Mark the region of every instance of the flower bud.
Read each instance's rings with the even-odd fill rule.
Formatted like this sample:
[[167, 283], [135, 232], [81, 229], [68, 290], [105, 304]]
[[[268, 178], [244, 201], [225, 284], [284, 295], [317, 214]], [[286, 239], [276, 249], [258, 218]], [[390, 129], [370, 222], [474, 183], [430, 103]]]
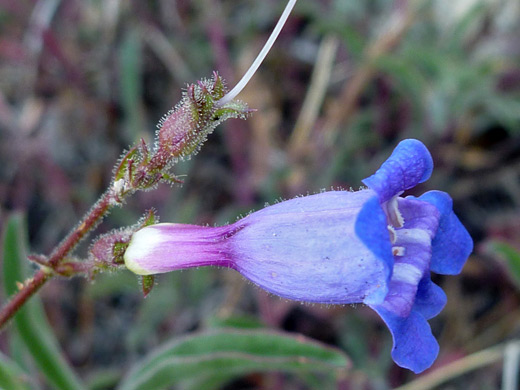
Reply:
[[245, 103], [238, 101], [231, 101], [223, 105], [217, 105], [216, 102], [224, 96], [226, 92], [222, 78], [215, 72], [212, 79], [199, 81], [195, 84], [188, 85], [180, 103], [161, 120], [158, 126], [156, 151], [154, 165], [161, 167], [168, 165], [170, 161], [187, 156], [197, 151], [210, 133], [221, 123], [230, 118], [238, 118], [245, 119], [250, 111]]

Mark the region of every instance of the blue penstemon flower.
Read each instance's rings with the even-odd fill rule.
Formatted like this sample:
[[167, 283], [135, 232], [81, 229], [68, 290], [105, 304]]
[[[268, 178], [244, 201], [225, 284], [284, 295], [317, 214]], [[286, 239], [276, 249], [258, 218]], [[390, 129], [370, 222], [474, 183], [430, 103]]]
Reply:
[[447, 302], [443, 290], [430, 280], [430, 271], [440, 274], [459, 274], [474, 245], [468, 233], [453, 212], [451, 198], [445, 192], [431, 191], [419, 197], [399, 197], [403, 192], [428, 179], [433, 169], [432, 155], [420, 141], [409, 139], [401, 142], [376, 173], [362, 182], [369, 188], [358, 191], [331, 191], [281, 202], [253, 213], [228, 226], [212, 227], [178, 224], [158, 224], [141, 229], [133, 235], [124, 257], [126, 266], [136, 274], [147, 275], [200, 266], [224, 266], [234, 269], [265, 290], [288, 299], [331, 304], [364, 303], [376, 311], [387, 325], [393, 337], [392, 357], [397, 364], [418, 373], [430, 367], [438, 354], [439, 348], [427, 321], [438, 314]]

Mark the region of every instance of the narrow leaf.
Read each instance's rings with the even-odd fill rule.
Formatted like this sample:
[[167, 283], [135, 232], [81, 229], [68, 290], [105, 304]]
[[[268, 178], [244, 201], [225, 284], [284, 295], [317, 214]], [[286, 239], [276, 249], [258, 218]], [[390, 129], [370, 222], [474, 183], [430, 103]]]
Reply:
[[[17, 330], [26, 347], [42, 372], [55, 389], [67, 390], [85, 389], [63, 357], [51, 328], [46, 319], [41, 301], [36, 297], [32, 297], [18, 312], [13, 319]], [[28, 276], [26, 248], [26, 232], [22, 215], [14, 214], [7, 220], [3, 243], [3, 267], [4, 287], [7, 295], [11, 295], [17, 291], [17, 283], [23, 282]]]
[[344, 353], [302, 336], [297, 336], [284, 333], [264, 330], [251, 330], [221, 329], [173, 340], [158, 350], [152, 353], [134, 368], [120, 385], [119, 390], [128, 390], [163, 389], [185, 380], [197, 378], [203, 375], [235, 376], [253, 372], [277, 371], [282, 372], [314, 372], [330, 374], [345, 370], [351, 363]]

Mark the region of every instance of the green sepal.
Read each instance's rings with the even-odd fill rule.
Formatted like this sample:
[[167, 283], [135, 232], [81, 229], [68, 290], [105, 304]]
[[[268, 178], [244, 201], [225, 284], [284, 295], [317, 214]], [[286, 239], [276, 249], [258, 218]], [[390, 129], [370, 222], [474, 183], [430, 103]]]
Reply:
[[159, 221], [159, 217], [156, 215], [156, 211], [153, 209], [149, 209], [151, 210], [147, 210], [147, 214], [145, 214], [139, 223], [139, 229], [149, 226], [157, 224]]
[[112, 254], [113, 258], [113, 262], [116, 264], [124, 264], [124, 254], [129, 244], [130, 243], [124, 242], [115, 242], [113, 246]]
[[238, 100], [236, 100], [228, 103], [216, 110], [213, 116], [213, 120], [220, 123], [228, 119], [233, 118], [245, 119], [250, 113], [254, 111], [248, 107], [246, 103]]
[[182, 184], [185, 182], [182, 180], [177, 178], [176, 176], [167, 174], [166, 173], [162, 173], [161, 176], [161, 181], [172, 185], [175, 184]]
[[139, 150], [135, 145], [127, 152], [121, 160], [115, 171], [114, 177], [114, 181], [122, 179], [129, 178], [128, 171], [129, 167], [131, 163], [138, 154]]
[[145, 298], [150, 293], [154, 286], [154, 282], [155, 280], [154, 275], [144, 275], [146, 276], [141, 276], [141, 279], [142, 291]]

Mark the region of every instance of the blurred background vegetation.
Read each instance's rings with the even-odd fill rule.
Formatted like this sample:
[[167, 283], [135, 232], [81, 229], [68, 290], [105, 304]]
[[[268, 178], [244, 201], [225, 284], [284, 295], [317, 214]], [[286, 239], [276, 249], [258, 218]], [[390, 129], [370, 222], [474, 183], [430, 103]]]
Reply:
[[[437, 165], [431, 179], [414, 190], [416, 194], [435, 188], [452, 194], [455, 210], [475, 240], [475, 250], [460, 276], [435, 278], [448, 294], [447, 308], [430, 322], [442, 348], [434, 369], [448, 379], [441, 389], [499, 389], [506, 366], [500, 356], [485, 354], [520, 336], [520, 28], [519, 0], [300, 0], [271, 53], [240, 98], [258, 111], [247, 121], [230, 120], [218, 129], [195, 157], [178, 165], [175, 173], [183, 176], [183, 186], [162, 186], [151, 192], [137, 194], [108, 217], [95, 234], [134, 224], [145, 211], [154, 206], [163, 221], [221, 225], [269, 202], [337, 187], [358, 189], [361, 179], [371, 174], [402, 138], [415, 137], [427, 144]], [[179, 101], [186, 84], [219, 72], [232, 87], [265, 42], [285, 3], [278, 0], [167, 0], [145, 1], [97, 0], [0, 0], [0, 222], [3, 228], [13, 211], [25, 212], [31, 252], [48, 254], [109, 185], [113, 166], [123, 151], [141, 138], [152, 141], [158, 119]], [[91, 389], [111, 389], [144, 354], [172, 338], [219, 326], [260, 327], [296, 332], [343, 350], [352, 361], [352, 367], [328, 382], [302, 375], [271, 373], [231, 376], [216, 389], [384, 389], [408, 383], [417, 377], [391, 363], [391, 336], [374, 313], [363, 307], [304, 305], [270, 296], [227, 269], [198, 269], [162, 275], [150, 296], [143, 300], [137, 280], [129, 271], [99, 276], [92, 282], [81, 278], [51, 281], [40, 293], [48, 320], [68, 362]], [[8, 356], [22, 355], [13, 326], [0, 335], [0, 349]], [[461, 372], [449, 378], [449, 370], [461, 359], [484, 350], [478, 371], [463, 365]], [[49, 388], [41, 374], [30, 379], [34, 388]], [[77, 253], [84, 256], [89, 246], [86, 241]]]

